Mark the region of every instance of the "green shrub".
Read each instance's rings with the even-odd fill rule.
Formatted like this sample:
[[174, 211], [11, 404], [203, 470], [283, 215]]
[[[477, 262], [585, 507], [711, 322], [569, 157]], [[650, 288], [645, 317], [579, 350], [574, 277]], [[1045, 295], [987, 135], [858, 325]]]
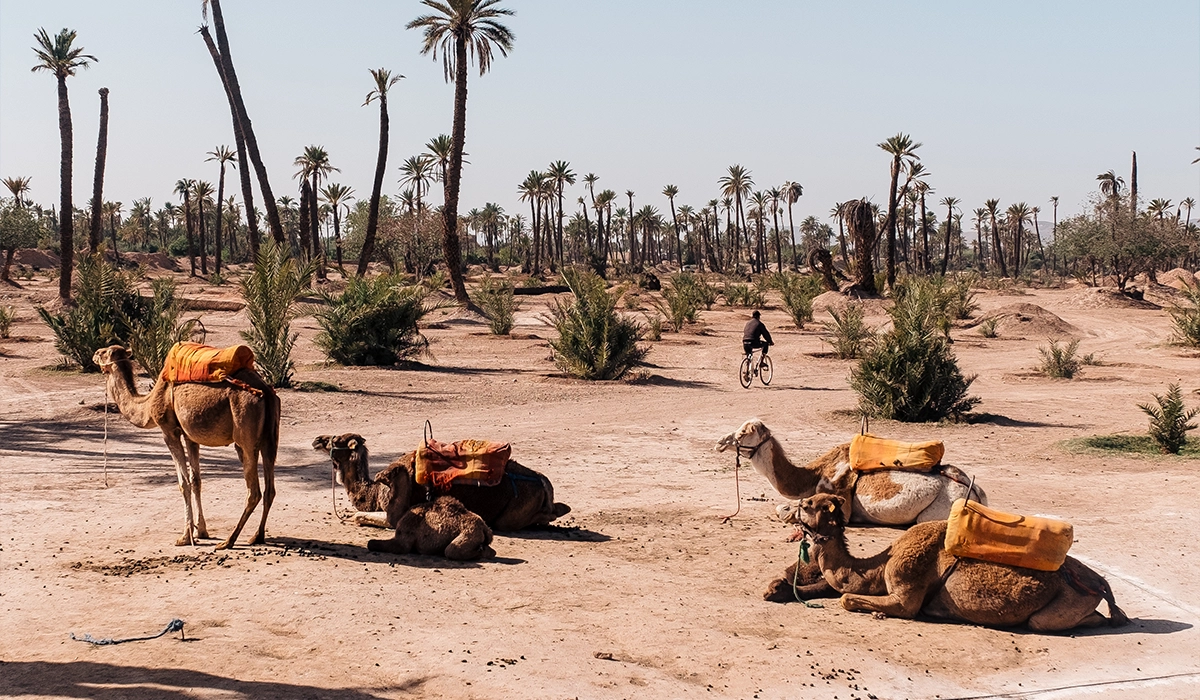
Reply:
[[6, 307], [0, 307], [0, 339], [6, 339], [10, 337], [11, 326], [15, 318], [14, 308], [11, 305]]
[[722, 293], [725, 300], [725, 305], [730, 306], [750, 308], [760, 308], [765, 306], [765, 294], [762, 290], [748, 284], [725, 281]]
[[1039, 369], [1044, 374], [1050, 377], [1070, 379], [1081, 369], [1082, 363], [1076, 353], [1079, 345], [1079, 340], [1073, 340], [1063, 347], [1056, 341], [1051, 340], [1048, 346], [1039, 349], [1042, 359], [1042, 363]]
[[441, 306], [426, 304], [427, 290], [419, 286], [399, 286], [396, 276], [383, 275], [373, 278], [351, 277], [340, 295], [322, 291], [321, 296], [327, 305], [315, 312], [314, 316], [322, 330], [313, 341], [332, 360], [345, 366], [391, 365], [400, 360], [419, 355], [427, 350], [428, 340], [419, 332], [418, 323], [426, 314]]
[[189, 339], [199, 323], [199, 319], [180, 320], [182, 305], [176, 296], [177, 286], [173, 279], [165, 277], [154, 279], [151, 283], [153, 296], [148, 302], [148, 309], [143, 322], [134, 325], [129, 341], [132, 356], [152, 379], [159, 376], [170, 348], [176, 343]]
[[295, 317], [296, 300], [309, 289], [315, 269], [312, 263], [300, 267], [290, 257], [286, 248], [265, 240], [260, 248], [252, 273], [242, 278], [239, 284], [252, 330], [241, 332], [241, 336], [255, 352], [257, 365], [265, 380], [274, 387], [289, 387], [295, 366], [291, 358], [291, 353], [299, 334], [291, 331], [290, 323]]
[[86, 372], [99, 371], [91, 358], [98, 349], [114, 344], [128, 344], [134, 326], [143, 320], [145, 313], [145, 303], [137, 292], [135, 276], [123, 272], [97, 254], [82, 257], [77, 267], [74, 285], [74, 305], [55, 315], [40, 307], [36, 310], [55, 335], [55, 347], [69, 363], [78, 365]]
[[1149, 435], [1159, 446], [1163, 453], [1178, 454], [1188, 441], [1186, 433], [1197, 428], [1196, 423], [1190, 423], [1191, 419], [1200, 414], [1200, 407], [1189, 410], [1184, 406], [1179, 384], [1171, 384], [1165, 397], [1157, 394], [1153, 395], [1157, 405], [1138, 404], [1138, 407], [1150, 417]]
[[1196, 347], [1200, 347], [1200, 289], [1191, 289], [1183, 291], [1192, 307], [1176, 306], [1168, 309], [1171, 316], [1174, 329], [1174, 341], [1180, 344]]
[[431, 291], [436, 291], [442, 289], [446, 286], [448, 279], [447, 273], [439, 268], [434, 271], [431, 275], [423, 280], [421, 284]]
[[551, 319], [559, 337], [550, 342], [556, 365], [561, 369], [579, 378], [607, 380], [619, 378], [644, 358], [648, 350], [637, 346], [644, 334], [644, 329], [635, 321], [622, 317], [616, 310], [616, 295], [608, 293], [603, 279], [589, 271], [569, 269], [563, 271], [564, 281], [574, 295], [573, 301], [556, 300], [551, 312]]
[[976, 294], [972, 288], [976, 281], [974, 275], [963, 275], [949, 281], [939, 278], [946, 303], [947, 314], [954, 320], [964, 320], [970, 318], [974, 312], [979, 310], [979, 306], [975, 302]]
[[220, 272], [215, 272], [210, 275], [209, 280], [209, 284], [215, 286], [221, 286], [226, 283], [226, 279]]
[[482, 280], [473, 300], [476, 305], [481, 309], [489, 321], [489, 330], [496, 335], [506, 335], [511, 331], [514, 325], [517, 306], [513, 286], [510, 281], [502, 279], [498, 282], [490, 276], [485, 276]]
[[821, 281], [814, 276], [789, 273], [780, 273], [775, 279], [774, 285], [778, 288], [782, 297], [783, 304], [797, 328], [804, 328], [805, 323], [813, 320], [813, 299], [824, 291]]
[[865, 313], [860, 305], [851, 303], [840, 314], [832, 307], [829, 311], [833, 322], [823, 322], [824, 329], [833, 335], [832, 339], [822, 339], [827, 343], [832, 345], [834, 355], [841, 359], [857, 359], [867, 350], [874, 336], [874, 332], [865, 322]]
[[669, 320], [674, 332], [681, 332], [685, 323], [693, 323], [697, 321], [701, 301], [695, 288], [694, 279], [689, 273], [681, 273], [673, 276], [671, 284], [662, 288], [662, 300], [652, 299], [652, 303], [659, 312]]
[[993, 318], [989, 318], [982, 321], [979, 325], [979, 332], [983, 337], [990, 338], [994, 338], [998, 336], [997, 325], [997, 319]]
[[662, 337], [664, 319], [657, 313], [652, 316], [647, 316], [647, 324], [645, 338], [651, 341], [660, 341]]
[[968, 396], [969, 387], [976, 377], [963, 377], [943, 329], [944, 310], [939, 307], [937, 297], [908, 286], [908, 292], [899, 295], [890, 312], [893, 327], [877, 339], [851, 373], [851, 386], [859, 395], [859, 410], [866, 415], [909, 422], [929, 421], [960, 417], [978, 403], [979, 398]]

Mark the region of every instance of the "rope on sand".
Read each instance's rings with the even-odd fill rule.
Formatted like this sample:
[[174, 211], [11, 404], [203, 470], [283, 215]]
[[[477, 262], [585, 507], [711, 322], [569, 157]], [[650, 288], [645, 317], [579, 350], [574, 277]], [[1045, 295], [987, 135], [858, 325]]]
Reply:
[[83, 637], [76, 637], [73, 632], [69, 635], [72, 640], [86, 642], [98, 646], [119, 644], [134, 641], [143, 641], [155, 639], [176, 631], [180, 632], [181, 636], [181, 641], [185, 641], [184, 628], [184, 622], [177, 618], [171, 620], [163, 630], [158, 634], [149, 636], [118, 639], [108, 638], [96, 639], [86, 632]]

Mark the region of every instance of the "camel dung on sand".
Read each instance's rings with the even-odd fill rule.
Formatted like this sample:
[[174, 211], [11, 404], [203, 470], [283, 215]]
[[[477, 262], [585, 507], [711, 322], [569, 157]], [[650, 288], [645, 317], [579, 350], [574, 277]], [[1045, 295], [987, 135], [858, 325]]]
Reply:
[[[798, 467], [788, 459], [780, 443], [759, 419], [750, 419], [733, 432], [721, 438], [714, 449], [721, 452], [734, 447], [742, 457], [748, 457], [756, 471], [764, 476], [783, 497], [795, 501], [821, 492], [843, 495], [846, 518], [852, 522], [886, 525], [905, 525], [932, 520], [945, 520], [949, 515], [951, 506], [956, 499], [965, 498], [969, 489], [973, 500], [987, 504], [986, 493], [977, 485], [971, 488], [971, 477], [958, 468], [941, 464], [936, 471], [926, 473], [900, 470], [882, 470], [859, 473], [851, 468], [848, 442], [835, 447], [806, 465]], [[796, 522], [796, 508], [792, 503], [777, 507], [778, 517], [785, 522]]]
[[[811, 546], [811, 553], [831, 587], [842, 593], [841, 606], [849, 611], [878, 613], [912, 620], [921, 612], [932, 617], [994, 627], [1026, 626], [1033, 631], [1050, 632], [1108, 624], [1114, 627], [1128, 624], [1128, 618], [1116, 604], [1107, 580], [1069, 555], [1058, 571], [1042, 571], [950, 555], [944, 545], [947, 526], [946, 521], [917, 523], [881, 553], [862, 559], [850, 555], [846, 541], [842, 497], [830, 494], [818, 494], [800, 501], [800, 523]], [[1108, 603], [1108, 619], [1095, 609], [1102, 600]]]
[[[254, 391], [225, 383], [172, 383], [160, 377], [149, 394], [138, 394], [129, 352], [123, 347], [115, 345], [97, 351], [92, 359], [106, 376], [107, 388], [123, 416], [139, 428], [159, 427], [175, 464], [179, 486], [185, 501], [186, 526], [176, 545], [194, 544], [208, 535], [201, 504], [200, 446], [220, 447], [234, 444], [241, 462], [248, 492], [243, 514], [230, 536], [217, 549], [232, 547], [258, 502], [263, 504], [261, 520], [251, 545], [265, 542], [265, 524], [275, 495], [274, 472], [279, 440], [280, 403], [275, 391], [252, 369], [238, 370], [231, 377]], [[261, 454], [263, 468], [263, 488], [259, 486], [258, 463]]]
[[373, 539], [368, 541], [368, 550], [373, 551], [406, 554], [413, 552], [425, 555], [440, 555], [452, 560], [473, 560], [496, 555], [490, 545], [494, 534], [481, 517], [470, 511], [460, 502], [451, 496], [440, 496], [431, 502], [415, 505], [402, 516], [397, 524], [394, 537], [390, 539]]
[[[323, 435], [314, 439], [312, 448], [328, 453], [333, 464], [335, 478], [344, 485], [347, 495], [360, 513], [355, 518], [360, 525], [394, 528], [409, 508], [425, 499], [426, 489], [416, 483], [415, 452], [409, 452], [392, 463], [372, 479], [368, 463], [369, 455], [365, 439], [356, 433], [347, 433], [339, 436]], [[495, 486], [452, 484], [448, 492], [469, 510], [479, 515], [493, 529], [499, 531], [516, 531], [527, 527], [546, 525], [571, 511], [570, 506], [555, 502], [553, 486], [547, 476], [509, 459], [503, 479]]]

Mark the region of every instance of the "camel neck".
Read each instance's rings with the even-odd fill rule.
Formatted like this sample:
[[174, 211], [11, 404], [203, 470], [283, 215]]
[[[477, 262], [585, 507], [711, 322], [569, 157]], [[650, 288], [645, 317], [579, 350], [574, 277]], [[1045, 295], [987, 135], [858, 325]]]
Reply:
[[138, 395], [131, 362], [124, 360], [115, 363], [107, 376], [107, 385], [111, 399], [115, 401], [122, 415], [137, 427], [142, 428], [154, 427], [157, 423], [149, 410], [149, 395]]
[[764, 475], [776, 490], [785, 498], [797, 499], [813, 496], [821, 475], [807, 469], [797, 468], [787, 457], [778, 441], [771, 436], [756, 450], [751, 460], [755, 470]]

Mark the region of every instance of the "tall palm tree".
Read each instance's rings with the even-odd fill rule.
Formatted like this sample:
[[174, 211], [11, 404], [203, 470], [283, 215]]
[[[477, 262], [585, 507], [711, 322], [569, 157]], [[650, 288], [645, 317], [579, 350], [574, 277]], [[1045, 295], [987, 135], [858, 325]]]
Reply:
[[982, 240], [982, 224], [983, 218], [987, 215], [988, 210], [984, 208], [975, 208], [973, 212], [977, 236], [976, 249], [976, 264], [977, 270], [981, 273], [985, 271], [984, 256], [984, 252]]
[[951, 238], [953, 226], [954, 213], [960, 202], [959, 198], [947, 196], [940, 201], [941, 205], [947, 207], [947, 218], [945, 224], [946, 232], [945, 234], [943, 256], [941, 267], [941, 275], [945, 276], [947, 271], [951, 246]]
[[102, 216], [107, 218], [109, 222], [110, 237], [112, 242], [113, 254], [115, 260], [119, 262], [120, 258], [117, 236], [117, 229], [119, 218], [124, 205], [120, 202], [104, 202], [100, 208], [100, 212]]
[[750, 198], [752, 205], [750, 216], [757, 222], [754, 253], [757, 273], [765, 271], [768, 264], [766, 258], [765, 229], [764, 220], [768, 203], [767, 195], [761, 191], [754, 191]]
[[405, 77], [401, 75], [392, 75], [388, 69], [381, 68], [369, 70], [376, 87], [367, 94], [363, 107], [377, 100], [380, 106], [380, 120], [378, 154], [372, 192], [369, 200], [367, 226], [356, 272], [359, 277], [365, 275], [368, 265], [373, 254], [377, 235], [382, 183], [384, 178], [388, 151], [389, 125], [389, 118], [387, 106], [387, 97], [389, 89]]
[[1013, 232], [1012, 243], [1013, 272], [1015, 276], [1019, 276], [1022, 264], [1021, 248], [1024, 224], [1028, 222], [1032, 213], [1027, 204], [1022, 201], [1009, 206], [1006, 212], [1006, 219]]
[[603, 233], [599, 233], [601, 229], [598, 223], [598, 235], [600, 241], [601, 257], [605, 262], [606, 268], [609, 261], [612, 239], [612, 226], [613, 204], [618, 195], [614, 190], [606, 189], [596, 196], [597, 215], [598, 221], [604, 220]]
[[[301, 211], [301, 216], [307, 216], [311, 238], [309, 242], [311, 248], [305, 253], [316, 259], [322, 258], [323, 246], [320, 245], [318, 229], [318, 210], [317, 195], [320, 190], [320, 181], [333, 172], [341, 172], [338, 168], [331, 166], [328, 152], [321, 145], [310, 145], [305, 147], [303, 153], [294, 160], [293, 165], [299, 168], [295, 176], [309, 179], [311, 192], [308, 202], [308, 211]], [[323, 277], [323, 265], [317, 272]]]
[[835, 218], [839, 224], [838, 234], [840, 254], [844, 266], [849, 269], [848, 249], [845, 232], [845, 228], [846, 202], [838, 202], [832, 207], [829, 213], [831, 218]]
[[529, 173], [526, 178], [518, 188], [521, 200], [530, 202], [531, 220], [531, 250], [527, 251], [532, 255], [532, 270], [535, 275], [541, 275], [540, 244], [540, 199], [546, 176], [541, 172], [534, 170]]
[[780, 200], [783, 196], [781, 188], [770, 188], [766, 194], [769, 199], [775, 235], [775, 244], [777, 256], [777, 271], [781, 273], [783, 272], [780, 235], [778, 219], [779, 207]]
[[46, 71], [55, 75], [57, 81], [60, 142], [60, 194], [59, 221], [61, 265], [59, 284], [59, 295], [64, 300], [70, 299], [74, 252], [72, 182], [73, 148], [73, 131], [66, 79], [75, 75], [79, 69], [85, 69], [98, 60], [94, 56], [83, 53], [84, 48], [72, 47], [77, 35], [75, 31], [65, 28], [53, 38], [42, 27], [35, 35], [36, 45], [33, 49], [38, 61], [32, 68], [33, 72]]
[[334, 228], [336, 259], [339, 270], [343, 269], [342, 242], [340, 235], [340, 224], [341, 208], [345, 205], [348, 209], [348, 202], [353, 199], [353, 188], [337, 183], [331, 183], [321, 191], [321, 195], [332, 211]]
[[633, 224], [633, 217], [635, 213], [633, 202], [635, 192], [628, 189], [625, 193], [628, 199], [629, 203], [627, 225], [629, 251], [628, 252], [628, 262], [631, 269], [635, 269], [637, 264], [637, 248], [635, 228]]
[[458, 234], [458, 205], [465, 137], [468, 61], [469, 56], [475, 61], [481, 76], [490, 69], [495, 50], [506, 57], [514, 39], [513, 33], [498, 20], [503, 17], [513, 15], [513, 11], [497, 6], [500, 0], [421, 0], [436, 13], [420, 16], [408, 23], [407, 28], [424, 30], [421, 54], [431, 54], [435, 61], [441, 51], [445, 80], [455, 84], [451, 155], [444, 184], [443, 227], [443, 247], [456, 298], [460, 303], [470, 303], [463, 276]]
[[1053, 256], [1053, 269], [1056, 274], [1058, 273], [1057, 262], [1058, 245], [1057, 238], [1057, 209], [1059, 201], [1059, 196], [1052, 196], [1049, 201], [1052, 203], [1052, 215], [1053, 219], [1052, 224]]
[[1099, 188], [1103, 195], [1112, 199], [1118, 198], [1125, 183], [1124, 178], [1116, 175], [1115, 171], [1111, 170], [1097, 175], [1096, 180], [1100, 182]]
[[400, 166], [401, 177], [400, 183], [411, 188], [414, 194], [413, 221], [413, 240], [415, 245], [419, 235], [419, 226], [423, 216], [423, 196], [428, 190], [429, 184], [437, 177], [434, 168], [436, 163], [435, 156], [428, 154], [419, 154], [407, 158]]
[[206, 202], [211, 204], [212, 200], [213, 190], [211, 183], [199, 181], [192, 186], [192, 196], [197, 208], [198, 239], [201, 262], [201, 271], [202, 275], [208, 276], [207, 259], [207, 242], [204, 212], [204, 207]]
[[[803, 194], [803, 187], [798, 183], [789, 180], [784, 182], [780, 189], [783, 197], [788, 207], [788, 217], [792, 254], [793, 270], [798, 270], [798, 262], [794, 223], [793, 222], [793, 206]], [[844, 234], [841, 239], [842, 246], [841, 250], [844, 264], [846, 253]]]
[[721, 255], [721, 251], [718, 210], [719, 204], [718, 200], [712, 199], [706, 205], [706, 212], [711, 209], [712, 213], [712, 239], [707, 242], [707, 252], [709, 259], [709, 267], [714, 271], [720, 272], [721, 268], [720, 259]]
[[190, 270], [190, 276], [196, 276], [195, 245], [191, 200], [191, 193], [196, 181], [191, 179], [179, 179], [175, 185], [174, 192], [182, 197], [183, 203], [183, 213], [185, 224]]
[[17, 207], [24, 208], [27, 203], [26, 196], [30, 190], [31, 177], [8, 177], [1, 181], [10, 192], [14, 198]]
[[207, 153], [208, 157], [205, 162], [218, 161], [220, 168], [219, 173], [215, 238], [215, 272], [220, 275], [223, 241], [222, 235], [225, 171], [227, 166], [236, 167], [237, 161], [237, 154], [224, 144]]
[[[718, 179], [722, 197], [733, 199], [735, 227], [744, 227], [744, 221], [742, 201], [744, 197], [748, 196], [754, 183], [750, 171], [739, 164], [735, 164], [728, 167], [727, 174]], [[727, 235], [731, 240], [731, 248], [735, 270], [738, 263], [739, 231], [730, 230], [727, 225]]]
[[664, 187], [662, 192], [664, 196], [668, 197], [672, 214], [672, 220], [675, 239], [674, 243], [677, 261], [682, 271], [683, 263], [682, 249], [679, 237], [679, 227], [674, 198], [678, 195], [679, 189], [671, 183]]
[[556, 256], [560, 266], [563, 262], [563, 190], [565, 185], [576, 183], [576, 175], [570, 168], [570, 163], [560, 160], [551, 163], [546, 172], [554, 186], [554, 190], [557, 201], [557, 209], [555, 239]]
[[1187, 210], [1187, 214], [1184, 229], [1185, 232], [1190, 230], [1190, 218], [1192, 210], [1196, 203], [1196, 199], [1189, 197], [1181, 201], [1181, 206]]
[[1000, 202], [998, 199], [989, 199], [985, 201], [985, 206], [990, 218], [990, 228], [992, 243], [993, 255], [1000, 268], [1002, 277], [1008, 277], [1008, 272], [1002, 245], [1002, 236], [998, 228], [997, 221], [997, 215]]
[[109, 108], [108, 110], [108, 88], [103, 87], [99, 89], [100, 103], [99, 132], [98, 138], [94, 175], [92, 204], [92, 216], [89, 240], [89, 247], [94, 252], [98, 250], [101, 240], [101, 207], [106, 156]]
[[136, 220], [142, 231], [140, 245], [144, 247], [149, 241], [152, 218], [153, 213], [151, 200], [148, 196], [134, 201], [130, 211], [130, 218]]
[[[219, 0], [202, 0], [202, 17], [207, 21], [207, 12], [210, 4], [213, 12], [213, 21], [216, 32], [217, 50], [213, 55], [221, 79], [231, 103], [236, 138], [239, 126], [251, 164], [255, 171], [263, 198], [269, 227], [277, 244], [281, 245], [286, 241], [275, 198], [271, 189], [267, 172], [263, 163], [251, 122], [247, 112], [232, 59], [223, 16]], [[206, 43], [211, 43], [206, 26], [202, 26], [200, 32], [206, 39]], [[248, 210], [252, 210], [251, 199], [243, 191]]]
[[884, 227], [887, 231], [888, 250], [887, 255], [887, 283], [889, 288], [893, 287], [895, 283], [896, 212], [897, 206], [898, 181], [902, 159], [907, 158], [919, 160], [915, 152], [923, 144], [913, 141], [908, 134], [900, 133], [876, 145], [892, 156], [891, 173], [887, 216]]
[[437, 179], [440, 182], [444, 182], [452, 151], [453, 144], [452, 139], [448, 134], [440, 134], [429, 141], [426, 145], [426, 149], [430, 155], [434, 158], [438, 166]]

